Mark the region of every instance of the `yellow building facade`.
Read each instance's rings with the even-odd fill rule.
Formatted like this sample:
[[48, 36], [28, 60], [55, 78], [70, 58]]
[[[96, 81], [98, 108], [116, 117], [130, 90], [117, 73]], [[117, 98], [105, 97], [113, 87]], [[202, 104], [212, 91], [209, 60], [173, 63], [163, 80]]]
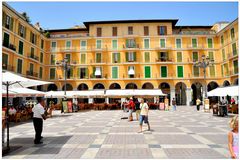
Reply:
[[[212, 26], [176, 26], [178, 20], [174, 19], [146, 20], [97, 21], [93, 22], [84, 22], [85, 27], [77, 27], [69, 29], [60, 29], [43, 31], [38, 25], [33, 26], [27, 22], [25, 18], [9, 6], [5, 4], [3, 6], [3, 25], [2, 29], [3, 45], [2, 51], [3, 55], [3, 69], [12, 71], [24, 76], [31, 78], [54, 82], [54, 84], [48, 86], [44, 86], [37, 89], [46, 91], [53, 90], [64, 90], [64, 70], [55, 63], [67, 57], [69, 64], [69, 69], [67, 72], [67, 90], [117, 89], [161, 89], [171, 99], [175, 97], [178, 105], [187, 105], [194, 104], [198, 96], [202, 99], [205, 84], [209, 91], [219, 86], [238, 85], [238, 18], [231, 23], [223, 22], [216, 23]], [[203, 55], [210, 58], [210, 60], [214, 60], [213, 65], [209, 66], [206, 71], [206, 80], [204, 80], [203, 69], [194, 66], [194, 61], [201, 61]]]

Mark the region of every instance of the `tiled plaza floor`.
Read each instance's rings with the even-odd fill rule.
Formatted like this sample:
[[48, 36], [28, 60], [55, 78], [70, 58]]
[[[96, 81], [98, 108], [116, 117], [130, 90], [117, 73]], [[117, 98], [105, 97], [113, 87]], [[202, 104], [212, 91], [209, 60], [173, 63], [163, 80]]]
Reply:
[[[229, 158], [229, 154], [227, 146], [227, 134], [229, 130], [228, 123], [231, 117], [221, 117], [213, 116], [212, 113], [205, 113], [202, 111], [197, 112], [195, 107], [179, 106], [176, 112], [153, 110], [150, 111], [149, 120], [152, 130], [141, 133], [136, 133], [139, 130], [138, 121], [129, 122], [125, 119], [120, 119], [128, 114], [121, 111], [90, 111], [74, 113], [59, 114], [44, 121], [43, 138], [43, 145], [33, 145], [34, 131], [32, 122], [24, 123], [10, 128], [10, 146], [21, 146], [20, 148], [6, 156], [2, 157], [5, 159], [56, 159], [90, 158], [105, 159], [120, 159], [125, 158], [144, 159], [148, 158], [167, 159], [181, 158], [194, 159], [204, 158], [211, 159], [224, 159]], [[148, 127], [144, 124], [144, 131]]]

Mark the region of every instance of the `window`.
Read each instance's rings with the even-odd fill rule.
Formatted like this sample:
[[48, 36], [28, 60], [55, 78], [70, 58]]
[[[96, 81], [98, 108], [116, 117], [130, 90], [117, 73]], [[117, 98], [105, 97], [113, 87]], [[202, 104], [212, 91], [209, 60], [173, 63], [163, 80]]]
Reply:
[[214, 53], [212, 52], [208, 52], [209, 56], [210, 61], [211, 60], [214, 60]]
[[97, 37], [101, 37], [102, 35], [102, 28], [97, 28]]
[[3, 45], [4, 46], [9, 48], [9, 41], [10, 37], [9, 34], [4, 32], [4, 36]]
[[69, 67], [71, 68], [67, 70], [67, 78], [69, 79], [73, 79], [73, 67]]
[[224, 65], [221, 65], [221, 74], [223, 78], [224, 76]]
[[144, 36], [149, 36], [149, 27], [148, 26], [144, 26]]
[[34, 44], [38, 43], [37, 42], [37, 39], [36, 34], [35, 34], [32, 32], [30, 32], [30, 42]]
[[128, 28], [128, 35], [133, 35], [133, 28], [134, 27], [130, 26]]
[[144, 52], [144, 56], [145, 62], [150, 62], [150, 53], [148, 52]]
[[68, 63], [72, 62], [71, 61], [71, 54], [67, 54], [64, 56], [68, 59]]
[[236, 43], [234, 43], [233, 42], [232, 47], [233, 56], [237, 55], [237, 52]]
[[117, 36], [117, 27], [112, 27], [112, 36]]
[[126, 47], [129, 48], [136, 48], [136, 43], [134, 39], [127, 39], [126, 42]]
[[197, 48], [197, 40], [198, 39], [194, 38], [192, 40], [192, 46], [193, 48]]
[[198, 52], [194, 52], [192, 53], [193, 61], [194, 62], [198, 61]]
[[39, 78], [43, 79], [42, 78], [42, 73], [43, 71], [41, 66], [39, 69]]
[[126, 52], [126, 61], [128, 62], [132, 62], [136, 61], [136, 52]]
[[3, 26], [6, 28], [11, 30], [12, 32], [13, 30], [13, 23], [14, 19], [8, 15], [7, 16], [5, 12], [3, 12], [3, 13], [2, 17], [3, 15], [2, 22]]
[[120, 63], [120, 53], [112, 53], [112, 63]]
[[30, 57], [32, 58], [36, 57], [34, 55], [34, 48], [31, 47]]
[[85, 64], [86, 62], [86, 55], [87, 54], [83, 53], [81, 55], [81, 64]]
[[235, 34], [234, 29], [233, 27], [231, 30], [231, 39], [233, 40], [235, 38]]
[[78, 68], [77, 73], [78, 78], [83, 79], [88, 78], [88, 68]]
[[151, 67], [149, 66], [145, 66], [145, 70], [144, 68], [145, 74], [145, 78], [151, 78]]
[[149, 49], [150, 45], [150, 39], [144, 39], [144, 47], [145, 49]]
[[30, 65], [30, 67], [29, 72], [30, 70], [30, 75], [32, 75], [33, 77], [34, 66], [31, 62]]
[[162, 48], [166, 48], [165, 39], [160, 39], [160, 47]]
[[56, 51], [57, 43], [58, 42], [51, 42], [51, 49], [52, 51]]
[[222, 49], [222, 60], [225, 61], [226, 60], [225, 53], [225, 49]]
[[193, 73], [194, 77], [199, 77], [199, 67], [195, 66], [193, 66]]
[[118, 48], [117, 44], [117, 40], [112, 40], [112, 49], [117, 49]]
[[22, 55], [23, 55], [23, 42], [21, 41], [19, 41], [19, 46], [18, 53]]
[[96, 41], [97, 45], [96, 43], [97, 47], [95, 48], [100, 49], [102, 48], [102, 41], [100, 40], [98, 40]]
[[213, 48], [213, 42], [212, 38], [208, 38], [207, 40], [208, 46], [208, 48]]
[[66, 49], [70, 49], [71, 47], [71, 41], [66, 41]]
[[234, 74], [238, 74], [238, 60], [234, 60], [236, 61], [233, 61], [234, 69]]
[[177, 62], [182, 62], [182, 52], [177, 52]]
[[221, 45], [224, 45], [224, 38], [222, 34], [221, 39]]
[[44, 40], [41, 39], [41, 49], [44, 49]]
[[229, 69], [228, 64], [224, 64], [224, 69], [226, 72], [225, 71], [225, 76], [229, 76]]
[[215, 77], [215, 66], [209, 66], [210, 76], [211, 77]]
[[3, 69], [7, 70], [8, 66], [8, 54], [6, 54], [2, 53], [2, 69]]
[[56, 70], [55, 72], [56, 69], [54, 68], [50, 68], [50, 79], [55, 79], [56, 77], [55, 78], [55, 74]]
[[158, 60], [162, 62], [168, 61], [169, 60], [168, 53], [169, 52], [158, 52]]
[[55, 65], [56, 57], [57, 56], [52, 54], [51, 57], [51, 65]]
[[81, 45], [80, 43], [81, 47], [81, 50], [86, 50], [87, 42], [85, 40], [81, 40]]
[[135, 72], [135, 67], [133, 66], [128, 66], [128, 78], [134, 78]]
[[158, 26], [158, 35], [167, 35], [167, 27], [165, 26]]
[[101, 55], [103, 54], [99, 53], [96, 53], [96, 63], [101, 63], [101, 60], [102, 56]]
[[93, 67], [93, 78], [102, 78], [102, 67]]
[[177, 72], [178, 78], [183, 78], [183, 66], [177, 66]]
[[24, 38], [26, 37], [26, 30], [24, 26], [19, 23], [18, 28], [18, 35]]
[[41, 51], [40, 56], [40, 62], [43, 63], [43, 53]]
[[181, 39], [176, 39], [176, 46], [177, 48], [181, 48]]
[[22, 74], [22, 59], [18, 59], [17, 62], [17, 73]]
[[114, 67], [116, 66], [112, 67], [112, 78], [114, 78], [114, 79], [118, 78], [118, 67]]
[[167, 77], [167, 66], [161, 66], [161, 77], [163, 78]]

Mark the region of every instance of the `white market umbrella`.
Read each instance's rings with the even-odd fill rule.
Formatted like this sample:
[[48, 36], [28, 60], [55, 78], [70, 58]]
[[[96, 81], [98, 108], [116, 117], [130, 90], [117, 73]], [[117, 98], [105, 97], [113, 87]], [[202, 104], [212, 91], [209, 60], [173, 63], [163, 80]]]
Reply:
[[219, 87], [215, 89], [210, 91], [211, 92], [206, 93], [208, 94], [208, 97], [214, 96], [218, 96], [222, 97], [227, 96], [239, 96], [239, 87], [237, 86], [229, 86], [227, 87]]
[[[28, 97], [30, 96], [41, 97], [45, 95], [45, 92], [43, 92], [31, 89], [25, 88], [13, 88], [9, 89], [9, 95], [12, 97]], [[2, 96], [5, 97], [7, 96], [7, 91], [4, 89], [2, 89]]]

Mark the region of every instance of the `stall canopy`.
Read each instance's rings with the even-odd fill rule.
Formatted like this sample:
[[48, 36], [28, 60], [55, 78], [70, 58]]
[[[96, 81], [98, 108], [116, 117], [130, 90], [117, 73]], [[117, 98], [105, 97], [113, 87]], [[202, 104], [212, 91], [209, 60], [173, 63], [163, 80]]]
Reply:
[[[95, 98], [100, 97], [104, 97], [104, 90], [89, 90], [87, 91], [67, 91], [66, 93], [66, 97], [69, 98], [88, 98], [93, 97]], [[47, 91], [45, 97], [48, 98], [64, 98], [64, 91], [49, 91], [48, 93]]]
[[[12, 97], [28, 97], [32, 96], [39, 97], [43, 97], [45, 94], [45, 92], [43, 92], [31, 89], [25, 88], [12, 88], [10, 89], [9, 90], [9, 96]], [[6, 94], [7, 91], [4, 89], [2, 89], [2, 96], [4, 97], [8, 96]]]
[[120, 89], [122, 90], [118, 89], [119, 90], [115, 89], [117, 90], [106, 90], [106, 96], [109, 97], [125, 97], [130, 96], [143, 97], [147, 96], [145, 97], [162, 96], [166, 96], [166, 94], [163, 94], [161, 90], [162, 89]]
[[221, 96], [223, 97], [228, 95], [229, 96], [238, 96], [239, 94], [239, 87], [237, 86], [231, 86], [227, 87], [219, 87], [215, 89], [210, 91], [210, 92], [207, 93], [208, 97], [217, 96]]

